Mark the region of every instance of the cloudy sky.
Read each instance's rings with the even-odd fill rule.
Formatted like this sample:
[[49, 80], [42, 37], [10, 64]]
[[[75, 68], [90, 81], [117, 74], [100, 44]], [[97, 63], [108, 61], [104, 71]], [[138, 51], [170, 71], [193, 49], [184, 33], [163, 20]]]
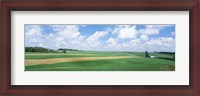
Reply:
[[175, 50], [175, 25], [46, 25], [48, 24], [38, 25], [26, 24], [25, 27], [25, 46], [28, 47], [43, 47], [52, 49], [65, 48], [83, 50], [105, 51], [160, 51], [167, 51], [174, 52]]

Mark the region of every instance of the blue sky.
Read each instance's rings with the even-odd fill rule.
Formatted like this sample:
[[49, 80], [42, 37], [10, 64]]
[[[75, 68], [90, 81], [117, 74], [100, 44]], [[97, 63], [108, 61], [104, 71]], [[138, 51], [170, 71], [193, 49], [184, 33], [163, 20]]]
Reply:
[[147, 24], [139, 25], [91, 25], [62, 25], [56, 24], [58, 25], [38, 24], [26, 24], [25, 27], [25, 46], [27, 47], [31, 47], [38, 46], [52, 49], [65, 48], [75, 49], [82, 50], [106, 51], [161, 51], [169, 51], [174, 52], [175, 50], [175, 25], [145, 25]]

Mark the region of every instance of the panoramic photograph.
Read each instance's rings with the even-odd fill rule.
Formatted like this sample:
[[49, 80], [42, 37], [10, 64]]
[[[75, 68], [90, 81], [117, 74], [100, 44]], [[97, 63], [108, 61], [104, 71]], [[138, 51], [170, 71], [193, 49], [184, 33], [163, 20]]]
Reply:
[[152, 24], [121, 24], [123, 25], [115, 24], [76, 24], [72, 25], [66, 24], [24, 24], [25, 44], [25, 62], [25, 71], [175, 71], [175, 25], [171, 24], [170, 25]]

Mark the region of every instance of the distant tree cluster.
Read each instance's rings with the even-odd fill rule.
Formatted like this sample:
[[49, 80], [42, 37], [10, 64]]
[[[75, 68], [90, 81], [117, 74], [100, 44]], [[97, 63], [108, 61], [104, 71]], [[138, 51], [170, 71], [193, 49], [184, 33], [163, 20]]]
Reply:
[[[25, 47], [25, 52], [47, 52], [45, 53], [49, 52], [52, 53], [56, 53], [59, 51], [54, 50], [41, 47]], [[79, 51], [81, 50], [72, 49], [60, 48], [56, 50], [60, 50], [64, 53], [66, 53], [68, 51]]]
[[61, 50], [70, 51], [79, 51], [81, 50], [73, 49], [68, 49], [64, 48], [60, 48], [57, 50]]
[[158, 52], [156, 53], [167, 54], [175, 54], [175, 52]]
[[54, 50], [47, 49], [42, 47], [25, 47], [25, 52], [46, 52], [50, 51], [50, 52]]
[[157, 58], [164, 59], [175, 61], [175, 52], [157, 52], [155, 53], [167, 54], [172, 55], [172, 58], [166, 57], [159, 57]]

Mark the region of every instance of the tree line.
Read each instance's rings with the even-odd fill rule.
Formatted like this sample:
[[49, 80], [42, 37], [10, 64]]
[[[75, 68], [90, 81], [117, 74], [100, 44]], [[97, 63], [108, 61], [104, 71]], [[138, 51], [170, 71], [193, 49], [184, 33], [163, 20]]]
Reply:
[[25, 52], [46, 52], [51, 51], [49, 49], [41, 47], [25, 47]]
[[158, 52], [156, 53], [167, 54], [175, 54], [175, 52]]
[[68, 49], [64, 48], [60, 48], [57, 50], [61, 50], [72, 51], [79, 51], [81, 50], [73, 49]]
[[[47, 52], [45, 53], [50, 52], [59, 52], [55, 50], [54, 50], [41, 47], [25, 47], [25, 52]], [[81, 50], [72, 49], [60, 48], [56, 50], [62, 50], [64, 54], [65, 53], [67, 52], [65, 51], [79, 51]]]

